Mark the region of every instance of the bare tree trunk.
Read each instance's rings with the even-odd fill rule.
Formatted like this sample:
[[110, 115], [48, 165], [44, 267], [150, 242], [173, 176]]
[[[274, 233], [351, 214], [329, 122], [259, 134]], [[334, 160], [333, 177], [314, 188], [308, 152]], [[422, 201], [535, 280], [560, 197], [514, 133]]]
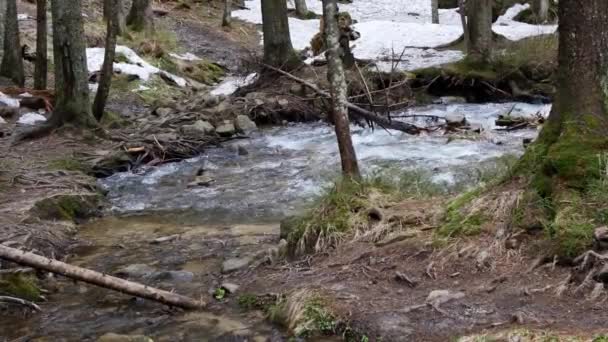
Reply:
[[37, 0], [37, 25], [36, 48], [35, 74], [34, 77], [34, 89], [42, 90], [46, 89], [47, 85], [48, 64], [47, 47], [47, 0]]
[[[6, 13], [7, 5], [7, 0], [0, 0], [0, 46], [3, 47], [3, 45], [5, 30]], [[2, 53], [2, 57], [4, 53], [4, 51], [3, 50]]]
[[83, 127], [98, 127], [92, 114], [89, 96], [87, 62], [82, 13], [81, 0], [59, 1], [54, 0], [51, 4], [52, 11], [53, 43], [54, 64], [55, 68], [55, 79], [56, 101], [55, 108], [50, 121], [52, 125], [60, 125], [68, 122]]
[[294, 0], [295, 4], [296, 16], [301, 19], [307, 19], [309, 14], [308, 8], [307, 7], [306, 0]]
[[117, 35], [119, 36], [123, 36], [127, 33], [126, 14], [125, 4], [123, 0], [116, 0], [116, 5], [118, 8], [118, 28]]
[[127, 24], [133, 31], [140, 32], [152, 33], [154, 30], [154, 24], [153, 13], [150, 0], [133, 0], [133, 2], [129, 13], [126, 19]]
[[94, 117], [99, 121], [100, 121], [104, 113], [106, 103], [110, 90], [113, 73], [113, 66], [117, 41], [116, 37], [119, 29], [119, 10], [117, 4], [118, 0], [105, 0], [104, 5], [107, 9], [107, 30], [105, 46], [104, 60], [99, 81], [98, 88], [92, 109]]
[[0, 75], [9, 78], [19, 86], [23, 87], [25, 82], [25, 78], [20, 39], [19, 34], [19, 27], [17, 15], [17, 7], [16, 0], [7, 0], [6, 14], [5, 19], [4, 49], [4, 53], [0, 67]]
[[224, 0], [224, 9], [222, 21], [222, 26], [225, 27], [231, 27], [231, 21], [232, 1], [230, 0]]
[[[60, 261], [49, 259], [35, 254], [4, 246], [0, 244], [0, 258], [14, 262], [18, 264], [62, 275], [75, 280], [81, 281], [127, 294], [186, 309], [199, 309], [203, 307], [204, 303], [181, 295], [132, 282], [105, 274], [64, 263]], [[59, 2], [55, 0], [51, 3]]]
[[439, 24], [439, 15], [438, 0], [431, 0], [432, 19], [432, 23], [435, 24]]
[[302, 63], [294, 51], [291, 41], [287, 13], [287, 7], [286, 0], [262, 0], [262, 6], [263, 29], [264, 51], [264, 63], [279, 68], [293, 69]]
[[343, 174], [351, 178], [361, 178], [356, 155], [352, 142], [350, 130], [350, 122], [348, 117], [347, 96], [347, 87], [344, 69], [342, 63], [340, 41], [340, 32], [337, 21], [338, 11], [336, 0], [323, 0], [324, 29], [327, 49], [326, 55], [328, 63], [328, 78], [330, 85], [330, 90], [332, 101], [332, 116], [334, 123], [340, 154]]
[[533, 0], [532, 3], [532, 9], [538, 21], [538, 23], [543, 23], [547, 22], [548, 19], [550, 3], [548, 2], [551, 0]]
[[493, 37], [492, 26], [492, 0], [467, 0], [466, 8], [469, 39], [469, 45], [467, 46], [468, 56], [474, 60], [485, 62], [489, 60], [491, 53]]
[[468, 51], [468, 49], [470, 45], [470, 33], [467, 21], [466, 7], [465, 0], [458, 0], [460, 19], [461, 17], [461, 24], [463, 28], [463, 35], [465, 47]]

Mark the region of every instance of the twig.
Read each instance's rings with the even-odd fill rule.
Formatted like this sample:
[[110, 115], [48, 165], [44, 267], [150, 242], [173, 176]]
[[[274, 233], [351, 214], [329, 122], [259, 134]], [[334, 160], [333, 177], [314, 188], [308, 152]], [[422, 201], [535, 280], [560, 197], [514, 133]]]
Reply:
[[34, 310], [39, 312], [43, 310], [39, 307], [39, 306], [32, 302], [22, 299], [14, 297], [4, 296], [0, 296], [0, 303], [5, 303], [16, 304], [28, 307]]

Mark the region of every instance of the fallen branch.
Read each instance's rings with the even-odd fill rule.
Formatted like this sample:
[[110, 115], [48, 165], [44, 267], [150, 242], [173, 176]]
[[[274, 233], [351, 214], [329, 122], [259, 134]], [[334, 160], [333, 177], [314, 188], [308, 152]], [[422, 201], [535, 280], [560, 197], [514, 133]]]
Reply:
[[205, 303], [185, 296], [158, 289], [104, 274], [91, 270], [67, 264], [60, 261], [50, 259], [31, 253], [8, 247], [0, 244], [0, 258], [14, 262], [19, 264], [65, 276], [69, 278], [135, 296], [159, 302], [165, 304], [186, 309], [198, 309], [203, 307]]
[[5, 296], [0, 296], [0, 303], [6, 303], [22, 305], [32, 309], [35, 311], [42, 311], [40, 307], [34, 303], [23, 299], [13, 297]]
[[[386, 129], [392, 129], [402, 131], [409, 134], [415, 135], [420, 133], [424, 129], [408, 123], [397, 121], [393, 121], [387, 118], [380, 116], [375, 113], [371, 112], [349, 102], [345, 103], [349, 110], [359, 117], [373, 122]], [[309, 88], [320, 95], [327, 98], [331, 98], [331, 95], [327, 92], [319, 88], [315, 85], [280, 69], [271, 66], [263, 63], [264, 67], [277, 72]]]

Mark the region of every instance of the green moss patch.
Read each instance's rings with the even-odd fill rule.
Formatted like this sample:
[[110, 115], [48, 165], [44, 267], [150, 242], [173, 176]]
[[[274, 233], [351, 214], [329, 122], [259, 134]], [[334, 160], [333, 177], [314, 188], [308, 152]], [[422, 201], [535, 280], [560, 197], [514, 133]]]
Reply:
[[0, 277], [0, 295], [10, 296], [32, 301], [39, 301], [42, 299], [37, 279], [33, 276], [18, 274], [12, 274]]
[[57, 220], [73, 221], [90, 217], [96, 213], [98, 209], [100, 198], [98, 194], [82, 195], [77, 194], [73, 195], [57, 195], [39, 200], [31, 210], [33, 215], [42, 219]]

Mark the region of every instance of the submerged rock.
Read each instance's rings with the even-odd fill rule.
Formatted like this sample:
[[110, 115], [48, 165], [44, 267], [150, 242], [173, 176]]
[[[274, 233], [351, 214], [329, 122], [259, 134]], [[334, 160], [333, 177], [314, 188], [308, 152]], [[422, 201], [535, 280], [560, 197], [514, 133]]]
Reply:
[[155, 269], [145, 264], [133, 264], [125, 267], [121, 268], [115, 272], [115, 276], [130, 278], [144, 278], [149, 277], [157, 271]]
[[235, 122], [236, 124], [236, 128], [240, 131], [244, 133], [248, 133], [257, 130], [257, 126], [248, 116], [244, 115], [238, 115]]
[[151, 277], [152, 279], [157, 280], [162, 280], [180, 282], [189, 282], [193, 281], [194, 277], [194, 273], [187, 271], [163, 271], [159, 272], [155, 272]]
[[251, 257], [242, 257], [240, 258], [233, 258], [225, 260], [222, 265], [222, 273], [230, 273], [244, 268], [248, 266], [253, 262], [253, 258]]
[[143, 335], [121, 335], [113, 333], [107, 333], [97, 339], [97, 342], [155, 342], [150, 338]]
[[448, 126], [451, 127], [461, 127], [466, 125], [467, 121], [465, 115], [461, 114], [453, 113], [449, 113], [451, 114], [446, 115], [445, 119]]

